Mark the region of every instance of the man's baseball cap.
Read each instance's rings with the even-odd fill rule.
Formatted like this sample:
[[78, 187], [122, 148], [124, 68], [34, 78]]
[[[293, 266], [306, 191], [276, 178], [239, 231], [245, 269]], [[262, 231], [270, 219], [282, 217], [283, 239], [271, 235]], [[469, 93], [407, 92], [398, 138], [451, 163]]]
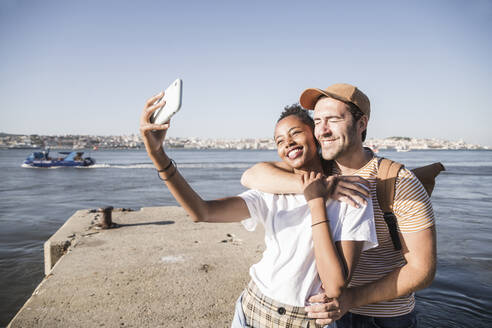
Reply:
[[356, 87], [350, 84], [338, 83], [330, 86], [324, 90], [315, 88], [311, 88], [304, 90], [300, 97], [300, 102], [301, 106], [307, 109], [314, 109], [316, 103], [321, 96], [327, 96], [341, 101], [347, 103], [351, 103], [355, 105], [369, 118], [370, 116], [370, 102], [368, 97]]

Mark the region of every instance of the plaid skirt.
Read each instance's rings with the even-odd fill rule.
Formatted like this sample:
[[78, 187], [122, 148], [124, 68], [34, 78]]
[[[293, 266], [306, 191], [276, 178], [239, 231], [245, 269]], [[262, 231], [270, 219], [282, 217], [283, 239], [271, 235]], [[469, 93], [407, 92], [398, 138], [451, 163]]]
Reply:
[[257, 328], [272, 328], [276, 327], [297, 328], [317, 328], [323, 326], [315, 324], [315, 319], [311, 319], [307, 317], [307, 313], [303, 307], [290, 306], [276, 301], [262, 294], [253, 281], [250, 281], [242, 298], [242, 307], [246, 320], [247, 326]]

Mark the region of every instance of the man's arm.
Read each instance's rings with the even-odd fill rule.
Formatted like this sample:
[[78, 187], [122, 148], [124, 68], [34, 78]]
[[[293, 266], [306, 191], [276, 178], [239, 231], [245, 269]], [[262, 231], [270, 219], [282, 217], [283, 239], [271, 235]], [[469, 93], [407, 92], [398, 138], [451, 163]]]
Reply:
[[362, 287], [357, 291], [359, 300], [358, 302], [371, 303], [393, 299], [426, 287], [431, 283], [435, 275], [436, 265], [436, 234], [434, 222], [434, 215], [429, 197], [421, 184], [415, 176], [404, 168], [399, 172], [396, 188], [393, 210], [397, 218], [400, 232], [399, 236], [402, 243], [402, 253], [407, 263], [403, 267], [396, 269], [380, 280], [367, 286]]
[[[278, 194], [301, 193], [303, 192], [301, 176], [294, 173], [292, 169], [284, 162], [261, 162], [246, 170], [242, 175], [241, 182], [244, 186], [250, 189], [256, 189], [264, 192]], [[368, 181], [358, 176], [331, 176], [326, 179], [327, 185], [333, 186], [332, 193], [328, 195], [329, 198], [345, 202], [349, 205], [356, 207], [360, 204], [366, 204], [365, 197], [370, 197]]]
[[[391, 300], [427, 287], [432, 281], [435, 275], [436, 267], [436, 232], [434, 222], [434, 216], [429, 197], [420, 183], [407, 169], [400, 170], [394, 204], [394, 212], [397, 217], [400, 230], [405, 233], [398, 233], [402, 244], [402, 253], [406, 261], [405, 265], [392, 271], [382, 278], [378, 280], [363, 286], [351, 288], [345, 291], [338, 300], [331, 301], [316, 308], [311, 307], [306, 310], [314, 317], [331, 319], [318, 321], [325, 324], [337, 319], [349, 309], [372, 303]], [[316, 295], [313, 302], [323, 297]]]
[[413, 233], [400, 234], [400, 238], [402, 242], [402, 250], [407, 264], [394, 270], [384, 277], [367, 285], [349, 288], [343, 291], [340, 298], [336, 299], [329, 299], [323, 294], [319, 294], [310, 298], [309, 302], [322, 304], [306, 307], [306, 311], [308, 311], [311, 318], [318, 318], [317, 323], [325, 325], [337, 320], [346, 313], [349, 309], [359, 307], [368, 304], [391, 300], [427, 287], [430, 285], [434, 278], [436, 270], [436, 234], [435, 225], [424, 230]]
[[411, 293], [429, 286], [434, 278], [436, 270], [436, 234], [435, 225], [422, 231], [413, 233], [399, 234], [402, 242], [402, 252], [407, 262], [404, 266], [393, 271], [381, 279], [370, 284], [353, 289], [358, 296], [354, 298], [352, 307], [356, 307], [367, 304], [390, 300]]
[[261, 162], [246, 170], [241, 177], [241, 181], [242, 185], [250, 189], [255, 189], [270, 193], [277, 194], [302, 193], [303, 187], [300, 175], [294, 173], [292, 169], [288, 165], [283, 162]]

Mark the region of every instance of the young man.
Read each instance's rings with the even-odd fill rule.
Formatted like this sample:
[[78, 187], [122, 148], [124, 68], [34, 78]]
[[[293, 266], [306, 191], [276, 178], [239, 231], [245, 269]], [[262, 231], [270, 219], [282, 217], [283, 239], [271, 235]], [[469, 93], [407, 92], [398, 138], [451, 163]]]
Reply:
[[[370, 182], [379, 247], [363, 252], [348, 288], [337, 299], [330, 299], [324, 294], [313, 296], [309, 301], [322, 304], [306, 307], [311, 317], [318, 318], [317, 323], [326, 324], [338, 319], [336, 327], [416, 327], [416, 321], [414, 292], [428, 286], [434, 278], [436, 265], [436, 242], [433, 210], [428, 196], [418, 179], [408, 169], [402, 169], [397, 177], [394, 207], [402, 247], [402, 251], [395, 250], [377, 200], [375, 188], [379, 161], [373, 153], [364, 149], [363, 144], [370, 115], [370, 103], [368, 97], [356, 87], [346, 84], [334, 84], [325, 90], [317, 89], [306, 89], [300, 97], [300, 104], [305, 108], [314, 110], [315, 136], [321, 146], [323, 159], [332, 161], [332, 169], [334, 174], [361, 176]], [[271, 192], [293, 193], [299, 192], [300, 184], [299, 179], [280, 163], [260, 163], [244, 173], [242, 181], [245, 186]]]

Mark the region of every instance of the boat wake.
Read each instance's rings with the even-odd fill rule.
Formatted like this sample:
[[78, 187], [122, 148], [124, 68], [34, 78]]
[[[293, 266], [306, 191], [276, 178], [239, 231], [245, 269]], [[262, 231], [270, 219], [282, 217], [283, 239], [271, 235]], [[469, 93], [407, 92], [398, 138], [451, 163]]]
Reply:
[[[21, 167], [23, 168], [36, 169], [49, 170], [55, 169], [68, 168], [66, 167], [59, 166], [45, 167], [39, 167], [33, 166], [26, 164], [22, 164]], [[76, 167], [72, 167], [70, 168], [74, 168]]]
[[101, 163], [99, 164], [95, 164], [91, 166], [87, 167], [82, 167], [79, 169], [104, 169], [108, 168], [115, 169], [147, 169], [154, 168], [153, 164], [115, 164]]

